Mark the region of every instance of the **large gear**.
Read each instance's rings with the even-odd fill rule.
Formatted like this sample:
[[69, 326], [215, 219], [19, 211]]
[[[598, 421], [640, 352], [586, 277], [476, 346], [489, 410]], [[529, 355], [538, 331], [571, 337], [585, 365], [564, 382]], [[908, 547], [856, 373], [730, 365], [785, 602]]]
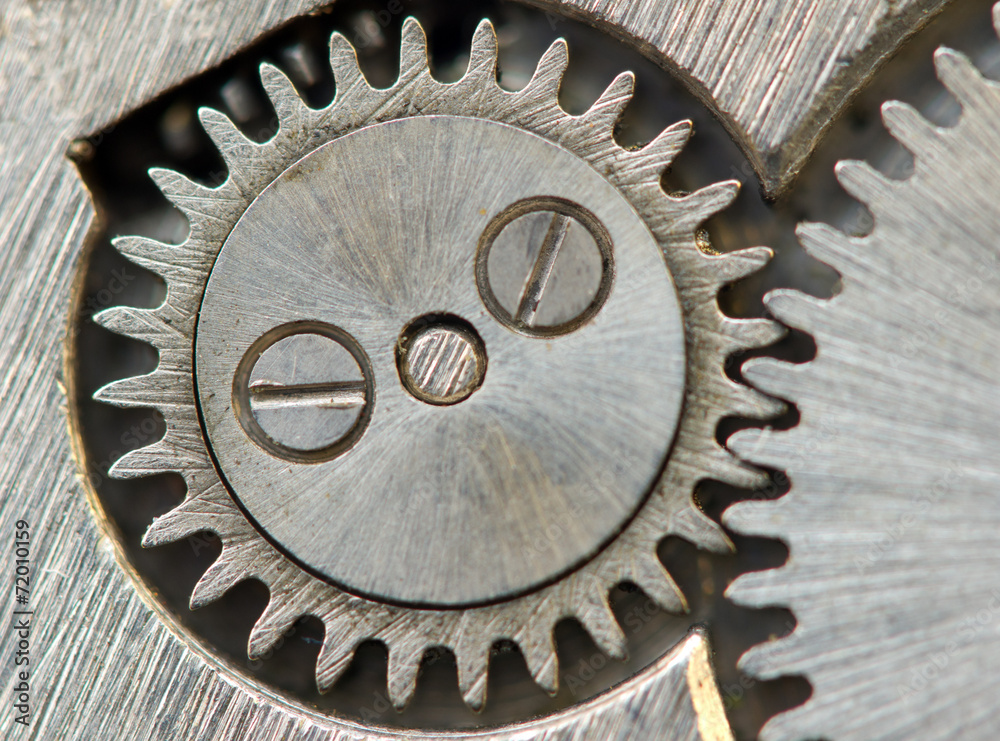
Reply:
[[[727, 595], [746, 607], [785, 606], [792, 610], [798, 625], [789, 635], [748, 651], [740, 666], [760, 678], [803, 674], [814, 687], [809, 701], [770, 720], [761, 734], [764, 739], [996, 738], [995, 663], [1000, 647], [1000, 611], [997, 491], [1000, 430], [995, 406], [1000, 394], [1000, 356], [996, 340], [1000, 319], [997, 176], [1000, 165], [1000, 83], [985, 79], [966, 56], [943, 47], [934, 56], [938, 77], [962, 108], [956, 126], [936, 127], [906, 103], [886, 102], [882, 111], [886, 128], [915, 158], [912, 176], [894, 181], [863, 162], [840, 162], [836, 172], [841, 185], [874, 214], [874, 229], [866, 236], [850, 237], [824, 225], [804, 225], [799, 234], [806, 250], [842, 274], [842, 291], [829, 302], [791, 291], [773, 291], [766, 302], [776, 318], [815, 337], [818, 357], [802, 366], [757, 359], [745, 368], [745, 377], [759, 388], [789, 397], [801, 409], [801, 424], [788, 431], [741, 432], [730, 445], [748, 460], [788, 471], [791, 492], [777, 501], [736, 503], [725, 515], [727, 525], [744, 534], [779, 538], [789, 545], [788, 563], [778, 569], [745, 575], [734, 582]], [[994, 25], [1000, 31], [1000, 6], [995, 6]]]
[[[276, 135], [264, 143], [251, 142], [221, 112], [202, 110], [200, 119], [225, 159], [229, 177], [213, 189], [168, 170], [150, 171], [161, 191], [189, 218], [190, 234], [180, 246], [139, 237], [120, 237], [115, 246], [130, 259], [164, 277], [168, 287], [165, 303], [151, 310], [116, 306], [96, 318], [106, 328], [153, 345], [160, 354], [156, 371], [107, 385], [94, 398], [121, 406], [154, 407], [162, 412], [168, 430], [162, 440], [120, 458], [111, 474], [129, 479], [167, 472], [181, 473], [188, 487], [185, 502], [151, 524], [143, 543], [152, 547], [210, 529], [222, 538], [222, 554], [193, 589], [192, 608], [212, 602], [241, 580], [258, 579], [270, 590], [270, 602], [250, 634], [249, 655], [263, 655], [301, 615], [322, 620], [326, 633], [317, 663], [317, 686], [328, 689], [348, 666], [359, 643], [374, 638], [387, 646], [389, 697], [402, 708], [413, 694], [422, 656], [432, 647], [446, 647], [456, 654], [460, 691], [471, 708], [483, 706], [491, 647], [502, 638], [517, 643], [536, 682], [551, 692], [557, 687], [557, 660], [552, 632], [557, 621], [575, 616], [608, 655], [624, 656], [625, 638], [608, 603], [608, 590], [624, 581], [637, 585], [667, 610], [684, 611], [685, 599], [657, 557], [657, 545], [669, 534], [683, 537], [703, 548], [724, 552], [732, 546], [720, 528], [699, 510], [692, 497], [698, 482], [710, 478], [745, 487], [760, 486], [765, 476], [738, 461], [716, 441], [716, 428], [723, 417], [765, 418], [778, 412], [782, 405], [728, 378], [723, 369], [730, 355], [774, 342], [781, 332], [768, 320], [737, 320], [724, 316], [716, 304], [719, 288], [758, 270], [771, 256], [763, 247], [719, 256], [708, 251], [699, 225], [734, 199], [739, 184], [726, 182], [688, 194], [667, 195], [660, 177], [690, 136], [690, 123], [675, 124], [642, 149], [625, 150], [615, 142], [614, 128], [632, 94], [633, 76], [621, 74], [587, 113], [575, 118], [559, 107], [558, 94], [568, 55], [564, 41], [551, 45], [526, 88], [510, 93], [498, 86], [496, 35], [487, 21], [476, 31], [467, 73], [456, 83], [444, 84], [431, 77], [424, 31], [411, 19], [404, 26], [399, 80], [389, 89], [372, 89], [359, 69], [355, 51], [341, 34], [332, 36], [330, 57], [337, 84], [335, 100], [323, 110], [309, 109], [280, 70], [263, 64], [260, 77], [281, 122]], [[530, 138], [531, 146], [575, 159], [629, 206], [625, 217], [643, 225], [666, 264], [665, 287], [672, 279], [676, 294], [682, 356], [674, 435], [660, 441], [666, 459], [617, 532], [588, 534], [600, 542], [569, 554], [552, 580], [533, 572], [514, 585], [497, 585], [485, 578], [455, 582], [482, 591], [430, 596], [400, 586], [392, 590], [354, 582], [367, 574], [344, 576], [352, 590], [335, 586], [327, 570], [287, 543], [302, 522], [285, 523], [289, 532], [277, 537], [250, 500], [234, 495], [220, 476], [220, 466], [231, 479], [237, 464], [211, 443], [218, 428], [236, 418], [217, 409], [204, 385], [212, 382], [211, 347], [203, 352], [203, 336], [214, 310], [205, 295], [208, 281], [223, 282], [220, 256], [251, 210], [265, 208], [262, 195], [317, 168], [323, 146], [373, 132], [425, 130], [446, 120], [466, 131], [478, 127]], [[456, 376], [437, 389], [429, 379], [422, 390], [434, 404], [484, 396], [474, 385], [498, 372], [492, 364], [469, 372], [469, 385]], [[374, 387], [363, 369], [349, 385], [326, 388], [332, 408], [371, 401]], [[475, 328], [463, 328], [444, 337], [454, 350], [477, 358]], [[327, 461], [343, 452], [338, 442], [303, 462], [290, 455], [288, 467]], [[361, 421], [347, 444], [375, 435]], [[400, 341], [417, 354], [420, 326]], [[519, 308], [511, 336], [529, 334]], [[553, 523], [563, 537], [575, 537], [574, 522]], [[631, 474], [625, 470], [605, 475], [606, 484]], [[591, 216], [580, 210], [570, 212], [583, 224]], [[220, 349], [228, 341], [216, 325]], [[340, 333], [327, 337], [350, 345]], [[618, 264], [619, 278], [631, 268]], [[363, 367], [363, 351], [353, 355]]]

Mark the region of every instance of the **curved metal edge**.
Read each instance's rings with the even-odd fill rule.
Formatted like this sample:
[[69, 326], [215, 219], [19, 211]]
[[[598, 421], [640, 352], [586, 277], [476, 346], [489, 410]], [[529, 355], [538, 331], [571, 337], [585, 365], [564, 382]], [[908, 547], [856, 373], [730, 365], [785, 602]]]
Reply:
[[579, 19], [625, 41], [675, 76], [714, 113], [744, 153], [757, 174], [766, 198], [777, 199], [789, 188], [830, 125], [883, 62], [887, 61], [909, 37], [920, 30], [953, 0], [901, 0], [895, 3], [863, 3], [840, 0], [764, 0], [748, 10], [748, 4], [721, 0], [640, 0], [631, 3], [618, 0], [519, 0], [543, 10]]
[[[0, 346], [0, 367], [5, 369], [5, 402], [0, 421], [4, 453], [0, 465], [5, 496], [0, 511], [0, 532], [13, 532], [15, 520], [26, 518], [32, 525], [33, 584], [30, 604], [37, 618], [32, 633], [32, 719], [26, 729], [5, 712], [0, 723], [7, 738], [242, 738], [251, 727], [256, 738], [359, 738], [366, 730], [296, 706], [266, 690], [218, 671], [223, 661], [208, 650], [177, 638], [183, 632], [143, 584], [123, 577], [131, 569], [109, 523], [90, 519], [94, 495], [66, 434], [67, 400], [76, 398], [65, 367], [73, 357], [53, 350], [63, 346], [76, 318], [66, 319], [66, 299], [80, 289], [78, 266], [94, 215], [90, 198], [63, 151], [73, 136], [87, 131], [231, 54], [251, 39], [315, 5], [310, 2], [264, 3], [237, 16], [205, 11], [193, 3], [175, 3], [164, 18], [150, 0], [136, 7], [81, 7], [79, 15], [70, 18], [63, 7], [20, 4], [5, 10], [0, 38], [0, 67], [6, 72], [8, 100], [19, 101], [8, 109], [15, 125], [3, 142], [16, 159], [0, 187], [5, 241], [11, 246], [0, 254], [0, 325], [13, 340]], [[604, 737], [729, 738], [702, 635], [696, 635], [652, 668], [617, 689], [564, 714], [478, 738], [590, 738], [594, 729]], [[133, 27], [115, 46], [92, 44], [102, 27]], [[5, 666], [13, 666], [14, 642], [3, 641], [0, 653]], [[2, 696], [12, 698], [17, 676], [4, 672]], [[73, 60], [73, 71], [49, 64], [55, 59]], [[32, 125], [16, 111], [33, 109]], [[185, 29], [183, 34], [165, 33], [165, 26]], [[150, 19], [139, 29], [136, 19]]]

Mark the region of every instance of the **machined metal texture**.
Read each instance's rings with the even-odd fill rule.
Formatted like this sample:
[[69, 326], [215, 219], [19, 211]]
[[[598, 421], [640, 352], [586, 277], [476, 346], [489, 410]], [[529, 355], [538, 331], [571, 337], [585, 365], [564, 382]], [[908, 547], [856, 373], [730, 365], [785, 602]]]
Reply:
[[446, 317], [419, 317], [408, 326], [397, 345], [397, 367], [403, 387], [416, 398], [427, 403], [439, 405], [456, 404], [469, 398], [484, 382], [488, 362], [484, 344], [475, 329], [462, 321]]
[[[615, 0], [556, 0], [569, 13], [608, 27], [612, 33], [636, 39], [649, 55], [677, 71], [716, 112], [748, 156], [768, 193], [776, 195], [789, 185], [810, 154], [829, 123], [882, 61], [891, 56], [901, 42], [947, 4], [948, 0], [901, 0], [892, 2], [825, 0], [766, 0], [750, 3], [715, 0], [691, 3], [686, 0], [643, 0], [634, 3]], [[529, 0], [542, 7], [553, 7], [547, 0]]]
[[[70, 451], [75, 440], [65, 434], [64, 383], [74, 403], [73, 357], [63, 367], [56, 352], [66, 338], [68, 297], [80, 293], [78, 266], [84, 258], [84, 240], [95, 216], [91, 199], [63, 152], [75, 136], [112, 130], [121, 116], [199, 71], [210, 68], [254, 38], [311, 9], [311, 2], [241, 3], [238, 11], [194, 2], [72, 5], [13, 1], [3, 8], [0, 29], [0, 77], [5, 113], [0, 123], [3, 177], [0, 181], [0, 225], [5, 245], [0, 254], [0, 324], [9, 340], [0, 347], [4, 384], [0, 421], [4, 499], [0, 506], [5, 533], [27, 512], [41, 537], [32, 545], [36, 580], [31, 606], [46, 618], [35, 625], [35, 693], [44, 700], [28, 732], [35, 737], [93, 738], [282, 737], [415, 737], [336, 723], [237, 673], [184, 629], [139, 577]], [[647, 737], [694, 736], [692, 714], [704, 715], [678, 685], [660, 681], [667, 675], [658, 669], [644, 673], [612, 695], [600, 711], [591, 702], [560, 718], [562, 738], [596, 735], [626, 738], [642, 719]], [[776, 70], [779, 77], [815, 80], [815, 66], [844, 69], [838, 79], [851, 84], [824, 88], [836, 102], [865, 81], [870, 70], [864, 55], [793, 54], [805, 38], [799, 17], [780, 16], [772, 6], [756, 5], [746, 10], [747, 27], [774, 27], [773, 58], [794, 60]], [[670, 68], [674, 62], [654, 48], [660, 22], [691, 19], [684, 34], [695, 35], [718, 2], [667, 8], [663, 16], [628, 12], [639, 3], [606, 4], [617, 14], [588, 15]], [[889, 50], [907, 31], [905, 22], [885, 28], [874, 22], [871, 49]], [[883, 6], [845, 1], [824, 12], [884, 19]], [[928, 732], [937, 732], [966, 708], [959, 702], [930, 724], [925, 704], [913, 711]], [[813, 97], [803, 96], [808, 113], [790, 106], [781, 113], [793, 121], [811, 117], [820, 128], [825, 115]], [[553, 721], [494, 732], [497, 737], [555, 734]], [[775, 84], [775, 77], [762, 74], [745, 81], [754, 94]], [[163, 129], [180, 149], [190, 146], [185, 126]], [[315, 68], [307, 53], [299, 53], [296, 70], [305, 77]], [[230, 92], [234, 118], [248, 99], [238, 87]], [[750, 142], [744, 147], [759, 169], [767, 154]], [[808, 149], [793, 132], [775, 148]], [[705, 104], [726, 116], [710, 85], [705, 87]], [[708, 663], [699, 661], [698, 686], [711, 686]], [[0, 719], [4, 733], [23, 731], [7, 714]], [[555, 13], [574, 12], [579, 4], [544, 4]], [[4, 672], [0, 681], [9, 697], [17, 676]], [[851, 715], [848, 707], [839, 717], [824, 709], [823, 720], [841, 722]], [[670, 699], [641, 701], [662, 687]], [[884, 718], [901, 711], [899, 704], [888, 704]], [[594, 712], [606, 712], [601, 726], [593, 722]], [[50, 700], [58, 695], [73, 697], [72, 703]], [[699, 45], [707, 61], [711, 46]], [[12, 658], [4, 643], [4, 665]]]
[[[106, 328], [151, 343], [160, 353], [156, 372], [108, 384], [95, 397], [120, 406], [155, 406], [168, 422], [165, 438], [120, 458], [111, 474], [125, 479], [173, 471], [185, 477], [187, 498], [149, 527], [144, 544], [165, 544], [209, 528], [223, 540], [222, 555], [193, 589], [192, 606], [205, 605], [248, 577], [267, 584], [271, 601], [250, 635], [250, 656], [266, 653], [301, 615], [315, 615], [326, 625], [316, 681], [325, 690], [347, 669], [360, 642], [377, 638], [389, 648], [388, 697], [400, 708], [412, 698], [422, 657], [436, 645], [455, 651], [460, 691], [471, 708], [485, 704], [490, 648], [504, 638], [518, 644], [535, 682], [554, 693], [558, 666], [552, 632], [559, 619], [574, 615], [605, 653], [624, 656], [624, 636], [608, 603], [608, 590], [621, 582], [635, 583], [667, 610], [684, 610], [684, 598], [655, 555], [660, 539], [676, 533], [705, 548], [728, 549], [728, 539], [693, 503], [694, 486], [705, 477], [753, 486], [763, 475], [737, 463], [713, 436], [722, 416], [773, 416], [781, 407], [720, 373], [730, 353], [772, 343], [781, 333], [770, 321], [727, 319], [715, 303], [719, 288], [760, 268], [771, 254], [764, 248], [717, 256], [704, 252], [696, 229], [737, 194], [732, 181], [677, 198], [663, 192], [659, 176], [688, 138], [691, 126], [681, 122], [638, 151], [624, 150], [612, 130], [631, 94], [633, 76], [621, 74], [585, 116], [573, 118], [560, 109], [557, 96], [568, 53], [562, 41], [551, 46], [525, 89], [509, 94], [497, 85], [496, 33], [487, 21], [476, 31], [467, 73], [448, 85], [430, 76], [424, 31], [413, 19], [404, 24], [399, 80], [389, 89], [374, 90], [362, 76], [353, 47], [338, 33], [330, 41], [338, 94], [325, 109], [310, 109], [276, 67], [262, 66], [262, 80], [280, 117], [275, 137], [255, 144], [216, 111], [203, 110], [201, 120], [226, 160], [229, 178], [212, 190], [171, 171], [150, 173], [190, 222], [190, 235], [180, 246], [132, 236], [117, 241], [119, 251], [167, 280], [167, 300], [156, 309], [110, 308], [96, 318]], [[353, 445], [331, 459], [290, 462], [247, 437], [239, 402], [247, 359], [256, 360], [262, 337], [298, 322], [335, 328], [358, 342], [370, 369], [369, 422]], [[549, 209], [555, 201], [601, 236], [606, 288], [597, 314], [558, 336], [534, 336], [494, 320], [480, 294], [476, 258], [505, 213]], [[421, 403], [396, 378], [397, 337], [416, 319], [435, 312], [468, 322], [487, 349], [489, 370], [477, 394], [449, 407]], [[538, 290], [533, 269], [523, 292]]]
[[[822, 224], [803, 225], [799, 234], [806, 250], [834, 267], [843, 276], [842, 291], [826, 302], [791, 291], [774, 291], [766, 302], [775, 316], [817, 338], [817, 359], [798, 367], [761, 358], [744, 368], [745, 376], [759, 387], [790, 397], [801, 410], [801, 423], [789, 432], [744, 431], [730, 442], [747, 459], [788, 471], [793, 490], [779, 501], [738, 503], [726, 513], [725, 522], [737, 531], [780, 538], [790, 545], [789, 563], [779, 569], [745, 575], [731, 585], [730, 597], [749, 606], [790, 606], [799, 625], [787, 637], [755, 648], [744, 657], [743, 667], [759, 677], [804, 673], [814, 688], [809, 702], [769, 721], [761, 736], [766, 739], [835, 738], [991, 739], [996, 735], [994, 666], [1000, 639], [996, 491], [1000, 476], [1000, 428], [996, 412], [1000, 363], [995, 337], [1000, 311], [997, 246], [1000, 83], [984, 78], [965, 55], [942, 47], [933, 58], [940, 80], [962, 108], [955, 126], [937, 127], [908, 105], [890, 101], [881, 109], [887, 130], [915, 157], [912, 175], [892, 180], [861, 161], [841, 162], [836, 173], [844, 188], [872, 211], [875, 226], [867, 236], [850, 237]], [[993, 21], [1000, 29], [1000, 6]]]

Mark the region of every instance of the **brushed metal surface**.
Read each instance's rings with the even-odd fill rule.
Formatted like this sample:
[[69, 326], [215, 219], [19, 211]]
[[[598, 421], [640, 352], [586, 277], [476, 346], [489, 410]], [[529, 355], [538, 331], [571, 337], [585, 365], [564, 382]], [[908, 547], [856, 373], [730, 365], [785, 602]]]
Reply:
[[[40, 617], [36, 627], [38, 701], [34, 723], [25, 738], [217, 738], [360, 737], [361, 730], [332, 731], [325, 719], [303, 714], [266, 690], [240, 679], [223, 679], [219, 661], [202, 645], [185, 646], [184, 632], [137, 579], [127, 577], [130, 567], [111, 527], [80, 477], [66, 430], [64, 386], [73, 382], [60, 357], [85, 236], [94, 217], [90, 199], [64, 152], [74, 136], [113, 128], [118, 117], [199, 71], [217, 63], [261, 33], [312, 7], [313, 2], [243, 2], [237, 12], [226, 12], [217, 4], [141, 0], [131, 3], [34, 2], [15, 0], [4, 4], [0, 26], [0, 82], [4, 103], [0, 126], [0, 320], [5, 340], [0, 346], [3, 399], [0, 409], [0, 479], [4, 494], [0, 509], [0, 531], [12, 533], [15, 520], [26, 517], [37, 532], [32, 606]], [[652, 736], [695, 731], [675, 726], [680, 715], [672, 687], [656, 696], [656, 676], [637, 680], [649, 694], [636, 712], [648, 711]], [[625, 34], [644, 46], [660, 27], [648, 23], [639, 37], [627, 3], [614, 3]], [[800, 43], [797, 18], [784, 18], [776, 59]], [[622, 714], [605, 715], [603, 731], [626, 738]], [[817, 131], [827, 110], [814, 105], [809, 113], [787, 110], [790, 121], [814, 116]], [[776, 75], [795, 78], [807, 57], [792, 56]], [[704, 3], [672, 11], [695, 24]], [[765, 158], [766, 150], [744, 145], [762, 172]], [[826, 88], [836, 101], [847, 95], [853, 85]], [[13, 675], [2, 673], [3, 697], [10, 697]], [[844, 2], [838, 5], [848, 15], [868, 4]], [[0, 717], [0, 730], [14, 735], [11, 716]], [[13, 648], [4, 642], [0, 659], [10, 667]], [[757, 75], [752, 87], [768, 88], [775, 79]], [[766, 8], [747, 5], [747, 12], [764, 18]], [[844, 72], [845, 80], [861, 81], [865, 73]], [[837, 59], [822, 56], [823, 67], [837, 66]], [[96, 43], [110, 36], [116, 43]]]
[[733, 2], [729, 0], [527, 0], [548, 10], [558, 7], [636, 43], [651, 59], [676, 72], [703, 101], [715, 111], [754, 166], [767, 193], [773, 197], [789, 186], [830, 123], [883, 60], [891, 56], [904, 39], [941, 10], [949, 0], [757, 0], [753, 2]]
[[406, 390], [419, 400], [438, 405], [458, 403], [465, 400], [480, 387], [484, 379], [488, 361], [483, 343], [474, 330], [451, 321], [441, 321], [436, 319], [409, 332], [405, 330], [397, 346], [397, 366], [401, 382]]
[[[213, 454], [233, 492], [264, 532], [298, 560], [353, 592], [392, 602], [440, 607], [486, 603], [536, 589], [589, 559], [627, 524], [660, 476], [677, 428], [687, 375], [681, 307], [659, 244], [627, 199], [580, 157], [534, 134], [507, 125], [455, 116], [422, 116], [381, 123], [340, 137], [307, 155], [269, 184], [243, 214], [216, 258], [198, 314], [196, 373], [202, 413]], [[259, 337], [279, 326], [307, 320], [335, 325], [355, 339], [368, 357], [374, 379], [371, 418], [359, 441], [331, 461], [294, 463], [272, 455], [245, 435], [229, 393], [237, 367]], [[590, 210], [609, 233], [615, 258], [614, 288], [594, 319], [559, 337], [531, 337], [511, 330], [490, 315], [477, 290], [475, 264], [480, 237], [495, 218], [514, 205], [539, 196], [564, 200]], [[417, 401], [400, 382], [396, 365], [397, 337], [415, 319], [437, 312], [468, 320], [485, 345], [491, 368], [478, 393], [461, 403], [443, 407]], [[566, 523], [562, 533], [553, 538], [553, 523]]]
[[[799, 230], [804, 248], [842, 274], [842, 291], [826, 302], [791, 291], [774, 291], [766, 301], [775, 317], [816, 337], [817, 359], [798, 367], [760, 359], [744, 368], [747, 379], [762, 388], [789, 396], [801, 410], [801, 424], [786, 432], [741, 432], [730, 444], [746, 458], [789, 471], [793, 491], [778, 501], [739, 503], [726, 512], [725, 522], [739, 532], [780, 538], [790, 545], [789, 563], [778, 569], [746, 575], [731, 585], [729, 596], [747, 606], [790, 606], [799, 624], [790, 635], [747, 652], [741, 665], [760, 678], [792, 673], [806, 675], [815, 690], [807, 703], [772, 719], [761, 732], [764, 739], [835, 738], [996, 739], [996, 658], [1000, 649], [1000, 610], [997, 491], [1000, 486], [1000, 349], [995, 339], [1000, 322], [997, 173], [1000, 168], [1000, 83], [985, 78], [965, 55], [943, 47], [933, 57], [939, 79], [962, 107], [956, 125], [939, 128], [908, 105], [891, 101], [881, 108], [885, 127], [915, 158], [912, 175], [892, 180], [864, 162], [841, 161], [836, 173], [844, 188], [872, 211], [875, 226], [867, 236], [850, 237], [822, 224], [807, 224]], [[1000, 5], [994, 9], [994, 24], [1000, 29]]]

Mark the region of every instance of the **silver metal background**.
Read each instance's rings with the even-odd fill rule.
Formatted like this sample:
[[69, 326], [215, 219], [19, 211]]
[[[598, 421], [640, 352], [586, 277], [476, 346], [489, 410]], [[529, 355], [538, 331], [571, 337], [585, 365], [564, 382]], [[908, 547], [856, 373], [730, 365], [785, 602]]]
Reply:
[[[93, 215], [91, 202], [64, 151], [71, 138], [106, 127], [130, 109], [199, 70], [216, 63], [261, 32], [312, 6], [309, 2], [242, 2], [235, 12], [193, 2], [78, 3], [13, 1], [4, 5], [0, 30], [0, 83], [5, 107], [0, 126], [0, 238], [0, 322], [5, 340], [0, 349], [4, 399], [0, 409], [0, 477], [5, 495], [0, 510], [0, 530], [11, 533], [14, 520], [28, 518], [35, 531], [36, 580], [32, 603], [41, 617], [33, 641], [37, 649], [38, 715], [30, 735], [37, 738], [90, 738], [279, 737], [297, 730], [316, 739], [330, 734], [316, 729], [316, 720], [289, 714], [259, 689], [221, 679], [206, 651], [185, 649], [178, 630], [150, 596], [123, 575], [128, 563], [101, 522], [95, 525], [67, 437], [60, 353], [80, 252]], [[817, 6], [808, 23], [810, 29], [839, 28], [850, 18], [872, 33], [852, 35], [858, 54], [795, 54], [805, 36], [798, 18], [781, 16], [778, 48], [763, 56], [783, 59], [789, 53], [796, 80], [830, 80], [834, 66], [854, 70], [835, 78], [848, 85], [796, 83], [814, 92], [781, 111], [789, 121], [810, 121], [816, 129], [866, 75], [867, 61], [882, 56], [898, 43], [905, 23], [884, 28], [870, 23], [885, 13], [882, 3], [843, 2]], [[624, 32], [666, 65], [671, 62], [653, 51], [665, 23], [682, 21], [697, 35], [719, 4], [706, 2], [680, 8], [664, 5], [662, 16], [641, 12], [641, 3], [595, 3], [588, 9], [612, 23], [612, 13], [632, 30]], [[715, 28], [741, 30], [772, 19], [776, 4], [746, 6], [745, 14]], [[694, 35], [689, 56], [707, 65], [722, 57]], [[767, 91], [775, 80], [762, 63], [760, 75], [748, 74], [747, 90]], [[776, 149], [803, 149], [788, 133], [770, 139]], [[750, 143], [745, 147], [759, 167], [773, 150]], [[667, 706], [650, 703], [644, 706], [661, 719], [675, 716]], [[12, 647], [5, 641], [0, 660], [10, 667]], [[805, 69], [805, 60], [823, 60], [820, 73]], [[13, 677], [3, 673], [4, 698], [9, 698]], [[738, 120], [755, 122], [761, 109], [753, 109]], [[0, 729], [12, 733], [10, 716], [2, 717]], [[622, 729], [617, 714], [608, 727]], [[116, 43], [94, 43], [108, 34]], [[921, 20], [914, 3], [911, 20]], [[706, 101], [718, 111], [727, 107]]]

